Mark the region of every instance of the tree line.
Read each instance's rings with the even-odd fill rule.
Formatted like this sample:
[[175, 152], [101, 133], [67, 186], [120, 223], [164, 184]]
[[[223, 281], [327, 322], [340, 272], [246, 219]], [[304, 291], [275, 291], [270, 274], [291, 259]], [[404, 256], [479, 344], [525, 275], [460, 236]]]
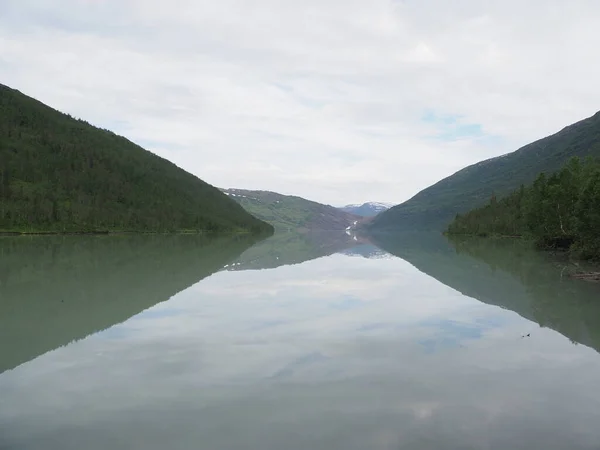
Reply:
[[465, 234], [483, 236], [497, 235], [504, 236], [520, 236], [534, 239], [540, 248], [562, 248], [569, 249], [581, 259], [600, 259], [600, 161], [589, 158], [583, 160], [574, 157], [559, 171], [552, 174], [540, 173], [531, 186], [522, 187], [500, 200], [494, 194], [487, 205], [464, 214], [458, 214], [446, 231], [450, 234]]

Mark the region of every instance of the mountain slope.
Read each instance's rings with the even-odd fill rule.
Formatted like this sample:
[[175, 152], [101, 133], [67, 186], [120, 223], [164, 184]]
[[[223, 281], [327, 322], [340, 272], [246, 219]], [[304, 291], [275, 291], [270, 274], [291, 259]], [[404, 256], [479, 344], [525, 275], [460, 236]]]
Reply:
[[267, 191], [254, 191], [238, 189], [224, 189], [223, 192], [238, 202], [250, 213], [260, 219], [272, 224], [276, 229], [285, 230], [322, 230], [326, 231], [343, 230], [360, 222], [363, 218], [350, 214], [332, 206], [325, 205], [295, 196], [289, 196]]
[[186, 229], [203, 230], [268, 230], [269, 226], [253, 217], [217, 189], [162, 158], [109, 131], [100, 129], [61, 113], [13, 89], [0, 84], [0, 230], [31, 231], [95, 231], [99, 230], [170, 231]]
[[423, 229], [443, 230], [457, 213], [462, 213], [484, 204], [495, 193], [498, 197], [506, 195], [523, 184], [530, 184], [540, 172], [556, 172], [572, 157], [600, 156], [600, 113], [565, 128], [560, 132], [527, 145], [516, 151], [503, 156], [490, 159], [467, 167], [422, 191], [406, 202], [396, 206], [376, 217], [370, 225], [372, 231]]
[[374, 217], [382, 212], [387, 210], [393, 206], [388, 204], [375, 202], [367, 202], [360, 205], [359, 204], [353, 205], [347, 205], [343, 207], [338, 208], [344, 211], [349, 213], [364, 217]]

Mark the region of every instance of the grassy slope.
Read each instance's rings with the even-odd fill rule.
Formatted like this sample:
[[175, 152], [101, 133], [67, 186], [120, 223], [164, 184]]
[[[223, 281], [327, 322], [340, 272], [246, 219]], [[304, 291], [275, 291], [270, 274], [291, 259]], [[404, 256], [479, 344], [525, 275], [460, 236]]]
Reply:
[[109, 131], [100, 129], [61, 113], [13, 89], [0, 85], [0, 230], [39, 231], [83, 231], [102, 230], [169, 231], [186, 229], [203, 230], [267, 230], [269, 226], [253, 217], [215, 188], [164, 159]]
[[487, 202], [493, 193], [500, 197], [505, 195], [516, 189], [522, 184], [530, 184], [540, 172], [554, 172], [560, 169], [568, 159], [574, 156], [600, 156], [600, 112], [593, 116], [567, 127], [555, 134], [530, 144], [512, 153], [475, 164], [466, 168], [420, 192], [409, 200], [377, 216], [370, 226], [372, 231], [423, 229], [444, 230], [457, 213], [466, 212]]
[[289, 196], [267, 191], [253, 191], [237, 189], [229, 189], [224, 191], [243, 206], [249, 212], [255, 216], [273, 225], [276, 229], [285, 230], [323, 230], [327, 231], [344, 230], [355, 222], [364, 219], [345, 212], [335, 207], [318, 203], [294, 196]]

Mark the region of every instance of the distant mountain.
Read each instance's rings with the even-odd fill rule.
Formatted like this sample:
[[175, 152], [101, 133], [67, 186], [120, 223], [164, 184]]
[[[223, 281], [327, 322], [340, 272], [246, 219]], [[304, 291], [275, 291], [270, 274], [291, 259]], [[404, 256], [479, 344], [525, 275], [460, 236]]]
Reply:
[[349, 213], [364, 217], [373, 217], [384, 211], [386, 211], [394, 205], [384, 203], [372, 202], [368, 202], [361, 204], [355, 204], [347, 205], [343, 207], [338, 208], [344, 211]]
[[519, 188], [520, 184], [530, 184], [540, 172], [556, 172], [572, 157], [600, 156], [600, 113], [567, 127], [555, 134], [532, 143], [512, 153], [484, 161], [470, 166], [420, 192], [409, 200], [384, 212], [375, 218], [369, 226], [371, 231], [409, 230], [423, 229], [444, 230], [457, 213], [463, 213], [486, 203], [493, 194], [502, 197]]
[[266, 191], [254, 191], [239, 189], [223, 189], [224, 193], [242, 205], [249, 213], [281, 230], [314, 231], [318, 230], [327, 231], [341, 231], [354, 227], [364, 219], [331, 206], [318, 203], [295, 196], [283, 195], [278, 193]]
[[273, 230], [270, 226], [252, 216], [217, 189], [168, 161], [109, 131], [97, 128], [53, 109], [36, 100], [6, 86], [0, 84], [0, 231], [162, 231], [195, 230], [223, 231], [244, 230], [262, 231]]

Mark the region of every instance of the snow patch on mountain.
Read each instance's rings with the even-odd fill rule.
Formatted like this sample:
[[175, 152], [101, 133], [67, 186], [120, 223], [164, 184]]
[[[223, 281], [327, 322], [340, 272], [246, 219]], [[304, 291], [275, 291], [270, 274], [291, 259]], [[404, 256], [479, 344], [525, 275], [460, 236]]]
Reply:
[[362, 204], [352, 204], [339, 208], [346, 212], [365, 217], [372, 217], [390, 208], [395, 205], [381, 202], [367, 202]]

